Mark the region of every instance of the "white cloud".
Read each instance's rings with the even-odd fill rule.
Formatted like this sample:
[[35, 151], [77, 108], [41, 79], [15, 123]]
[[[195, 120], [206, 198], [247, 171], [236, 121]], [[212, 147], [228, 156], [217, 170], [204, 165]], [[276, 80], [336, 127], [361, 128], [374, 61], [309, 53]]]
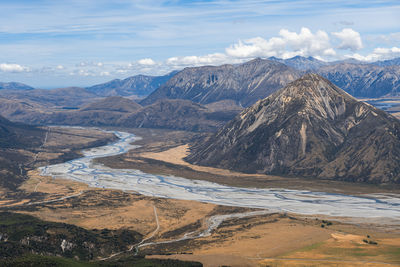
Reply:
[[243, 41], [239, 41], [238, 43], [226, 48], [226, 55], [233, 57], [247, 58], [256, 57], [269, 57], [273, 56], [283, 58], [289, 58], [297, 55], [304, 56], [327, 57], [337, 55], [330, 43], [329, 35], [324, 31], [320, 30], [313, 34], [308, 28], [303, 27], [299, 33], [293, 32], [283, 28], [279, 33], [280, 37], [273, 37], [267, 40], [260, 37], [250, 39]]
[[83, 69], [76, 69], [69, 73], [69, 74], [73, 76], [77, 76], [76, 75], [85, 77], [92, 76], [97, 76], [96, 73], [91, 70]]
[[155, 65], [156, 63], [155, 61], [150, 58], [146, 58], [138, 60], [138, 64], [143, 65], [152, 66], [150, 65]]
[[338, 48], [340, 49], [356, 51], [362, 49], [363, 47], [362, 41], [359, 33], [350, 28], [346, 28], [339, 32], [333, 32], [332, 34], [337, 38], [341, 40], [341, 42]]
[[[365, 50], [357, 51], [363, 47], [363, 45], [360, 34], [352, 29], [346, 28], [340, 31], [328, 33], [325, 31], [320, 30], [312, 32], [309, 28], [303, 27], [297, 33], [286, 29], [281, 29], [278, 35], [267, 39], [261, 37], [257, 37], [239, 41], [229, 46], [221, 53], [211, 53], [203, 55], [181, 56], [170, 57], [162, 61], [156, 61], [148, 57], [132, 62], [120, 61], [110, 62], [84, 61], [73, 66], [66, 67], [62, 65], [44, 68], [43, 71], [53, 72], [57, 70], [56, 75], [73, 75], [77, 78], [84, 77], [112, 77], [119, 78], [122, 76], [130, 76], [139, 74], [160, 75], [187, 67], [210, 65], [235, 64], [244, 62], [256, 57], [260, 57], [264, 58], [273, 56], [286, 59], [296, 56], [311, 56], [321, 60], [336, 60], [346, 58], [353, 58], [364, 61], [373, 61], [393, 58], [400, 56], [400, 48], [395, 46], [391, 48], [384, 48], [385, 44], [375, 49], [369, 54], [365, 55]], [[25, 67], [15, 64], [0, 64], [0, 71], [24, 71], [31, 70]], [[390, 34], [391, 39], [398, 38], [398, 33]], [[347, 49], [354, 52], [343, 51], [334, 49]]]
[[29, 72], [30, 70], [29, 68], [18, 64], [15, 64], [3, 63], [1, 64], [0, 65], [0, 71], [7, 72]]
[[393, 47], [391, 48], [375, 48], [372, 53], [369, 54], [365, 56], [361, 55], [357, 53], [350, 55], [346, 55], [347, 58], [354, 58], [358, 60], [365, 61], [375, 61], [389, 59], [397, 57], [400, 57], [400, 48], [398, 47]]
[[78, 64], [75, 65], [78, 67], [102, 67], [105, 65], [101, 62], [81, 62]]
[[172, 57], [167, 59], [165, 63], [168, 65], [178, 67], [192, 66], [209, 65], [223, 64], [227, 62], [228, 60], [232, 63], [233, 58], [228, 58], [227, 55], [220, 53], [213, 53], [215, 54], [210, 54], [202, 56], [194, 56], [176, 57]]

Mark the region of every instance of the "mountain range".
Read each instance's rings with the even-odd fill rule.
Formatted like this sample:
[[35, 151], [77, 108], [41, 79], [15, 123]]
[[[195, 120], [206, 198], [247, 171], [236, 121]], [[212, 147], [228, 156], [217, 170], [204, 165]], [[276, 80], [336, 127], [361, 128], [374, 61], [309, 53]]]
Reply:
[[[6, 101], [0, 107], [0, 111], [4, 113], [8, 112], [9, 115], [20, 122], [27, 122], [38, 125], [60, 125], [101, 126], [111, 126], [141, 128], [157, 128], [204, 132], [215, 131], [221, 127], [228, 121], [235, 117], [242, 109], [229, 103], [217, 103], [209, 107], [204, 105], [198, 104], [188, 100], [174, 99], [164, 99], [143, 107], [137, 103], [129, 99], [118, 96], [111, 96], [75, 109], [70, 109], [48, 110], [44, 112], [33, 106], [26, 106], [22, 103], [16, 103], [12, 101], [6, 106]], [[21, 108], [20, 112], [16, 113], [15, 108]]]
[[[32, 90], [0, 90], [0, 114], [12, 120], [31, 124], [82, 125], [91, 126], [112, 125], [136, 127], [155, 127], [205, 131], [214, 130], [236, 114], [244, 107], [248, 107], [260, 99], [267, 97], [312, 69], [352, 95], [364, 98], [400, 95], [400, 66], [379, 66], [374, 64], [358, 63], [354, 60], [328, 63], [310, 57], [306, 58], [298, 56], [290, 59], [282, 60], [276, 58], [264, 59], [255, 59], [245, 63], [234, 65], [210, 66], [189, 68], [162, 76], [150, 76], [138, 75], [122, 80], [114, 80], [107, 83], [87, 88], [72, 87], [49, 90], [36, 89]], [[193, 123], [194, 109], [199, 115], [199, 124]], [[151, 93], [138, 103], [129, 99], [143, 98], [147, 93]], [[178, 119], [173, 110], [188, 112], [180, 114]], [[103, 97], [106, 95], [118, 95], [111, 97]], [[189, 119], [183, 119], [185, 113]], [[164, 121], [155, 118], [163, 117]], [[122, 98], [119, 94], [128, 96]]]
[[347, 92], [356, 97], [373, 98], [400, 94], [400, 66], [391, 66], [383, 67], [370, 64], [339, 63], [338, 63], [321, 67], [316, 72], [323, 76]]
[[143, 105], [148, 105], [165, 98], [172, 99], [183, 99], [190, 100], [197, 103], [206, 104], [223, 100], [233, 100], [241, 106], [248, 106], [254, 103], [259, 99], [265, 97], [279, 89], [289, 82], [294, 80], [300, 76], [299, 72], [279, 62], [264, 60], [258, 58], [238, 65], [206, 66], [202, 67], [186, 68], [179, 72], [163, 85], [156, 90], [146, 98], [140, 102]]
[[205, 140], [199, 141], [191, 147], [191, 154], [187, 157], [188, 161], [195, 164], [218, 167], [251, 173], [263, 173], [289, 176], [316, 177], [320, 178], [373, 183], [400, 183], [400, 121], [385, 112], [357, 100], [326, 79], [316, 74], [307, 74], [266, 98], [261, 100], [238, 115], [215, 134]]
[[126, 78], [122, 80], [118, 79], [113, 80], [105, 83], [92, 86], [86, 88], [87, 91], [99, 96], [105, 97], [110, 96], [132, 96], [143, 97], [148, 95], [156, 89], [166, 82], [173, 76], [178, 72], [174, 71], [170, 73], [162, 76], [154, 76], [138, 75]]
[[161, 99], [184, 99], [203, 104], [207, 104], [223, 100], [233, 100], [238, 105], [246, 107], [252, 105], [258, 100], [266, 97], [306, 73], [313, 71], [330, 80], [335, 84], [354, 96], [365, 98], [374, 98], [388, 96], [397, 96], [400, 92], [400, 66], [396, 65], [390, 66], [381, 66], [359, 62], [354, 60], [349, 60], [328, 63], [310, 57], [306, 58], [297, 56], [293, 58], [284, 60], [275, 58], [265, 59], [256, 59], [242, 64], [234, 65], [211, 66], [187, 68], [178, 73], [139, 103], [145, 106]]

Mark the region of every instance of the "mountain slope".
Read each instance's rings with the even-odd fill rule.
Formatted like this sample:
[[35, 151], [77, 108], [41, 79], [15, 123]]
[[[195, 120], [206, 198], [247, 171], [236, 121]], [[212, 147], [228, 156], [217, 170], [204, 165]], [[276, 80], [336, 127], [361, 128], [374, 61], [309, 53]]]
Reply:
[[31, 147], [39, 145], [41, 141], [41, 137], [43, 136], [43, 130], [32, 126], [24, 125], [26, 124], [15, 123], [8, 120], [1, 116], [0, 117], [0, 148], [22, 148]]
[[24, 171], [19, 167], [31, 159], [30, 154], [31, 154], [30, 150], [41, 145], [45, 137], [45, 133], [42, 129], [22, 124], [12, 122], [0, 116], [0, 189], [3, 188], [15, 189], [24, 179]]
[[244, 106], [248, 106], [254, 103], [258, 100], [267, 96], [299, 77], [300, 75], [297, 71], [281, 63], [269, 60], [256, 59], [242, 64], [236, 65], [209, 66], [190, 68], [186, 68], [178, 73], [146, 98], [139, 103], [143, 105], [149, 105], [161, 99], [183, 99], [190, 100], [197, 103], [206, 104], [223, 100], [232, 100]]
[[362, 64], [340, 63], [322, 67], [316, 71], [323, 76], [347, 92], [356, 97], [366, 97], [371, 98], [380, 97], [386, 95], [395, 95], [400, 93], [400, 66], [394, 66], [382, 67], [371, 64]]
[[128, 96], [135, 95], [141, 97], [148, 95], [160, 86], [169, 80], [177, 72], [172, 72], [168, 74], [163, 76], [154, 76], [138, 75], [127, 78], [123, 80], [117, 79], [113, 80], [109, 82], [93, 86], [86, 88], [86, 90], [99, 96]]
[[307, 74], [274, 94], [258, 102], [244, 111], [214, 135], [205, 140], [194, 145], [191, 149], [192, 153], [186, 158], [189, 162], [202, 165], [215, 166], [247, 172], [324, 178], [351, 181], [379, 183], [400, 183], [400, 122], [390, 115], [367, 104], [358, 101], [337, 87], [327, 80], [316, 74]]

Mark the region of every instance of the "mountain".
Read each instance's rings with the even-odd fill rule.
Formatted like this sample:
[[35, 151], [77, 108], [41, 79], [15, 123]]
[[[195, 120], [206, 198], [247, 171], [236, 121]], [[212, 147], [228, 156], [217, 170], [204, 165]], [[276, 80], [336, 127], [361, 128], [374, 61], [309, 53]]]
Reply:
[[8, 90], [33, 90], [34, 88], [29, 86], [25, 84], [14, 82], [7, 82], [9, 83], [0, 82], [0, 91], [1, 89]]
[[282, 63], [295, 69], [302, 70], [314, 70], [327, 65], [330, 63], [326, 62], [325, 62], [312, 57], [308, 57], [296, 56], [288, 59], [284, 59], [273, 57], [267, 58], [270, 60], [276, 61]]
[[[22, 112], [18, 114], [10, 114], [13, 118], [17, 118], [21, 121], [39, 125], [60, 125], [83, 126], [113, 126], [142, 128], [157, 128], [206, 132], [215, 131], [237, 115], [241, 111], [240, 107], [235, 106], [230, 103], [216, 103], [209, 108], [191, 101], [178, 99], [173, 100], [165, 99], [144, 107], [129, 99], [116, 96], [111, 96], [86, 105], [79, 109], [63, 110], [49, 110], [42, 112], [34, 107], [23, 106], [31, 112]], [[9, 110], [14, 110], [22, 104], [11, 101]], [[0, 107], [0, 111], [5, 113], [7, 105], [3, 103]]]
[[183, 99], [190, 100], [197, 103], [206, 104], [223, 100], [233, 100], [240, 105], [245, 106], [251, 105], [258, 100], [267, 96], [286, 85], [289, 82], [294, 80], [300, 76], [299, 72], [281, 63], [269, 60], [264, 60], [259, 58], [242, 64], [236, 65], [209, 66], [189, 68], [186, 68], [175, 75], [168, 81], [139, 103], [143, 105], [149, 105], [161, 99]]
[[45, 133], [42, 129], [22, 124], [11, 122], [0, 115], [0, 189], [5, 188], [14, 189], [24, 180], [24, 171], [20, 166], [31, 160], [32, 149], [41, 145], [45, 136]]
[[24, 125], [26, 124], [16, 123], [12, 122], [1, 116], [0, 117], [0, 148], [11, 148], [15, 149], [22, 148], [37, 146], [41, 142], [41, 138], [43, 134], [43, 130], [32, 126]]
[[176, 99], [163, 99], [145, 107], [137, 112], [127, 115], [119, 120], [117, 124], [125, 127], [144, 128], [160, 128], [182, 130], [202, 132], [214, 131], [223, 126], [228, 121], [232, 119], [239, 111], [235, 109], [224, 111], [211, 111], [204, 106], [188, 100]]
[[324, 66], [318, 69], [317, 73], [328, 79], [336, 85], [355, 97], [363, 97], [372, 98], [381, 97], [387, 95], [397, 95], [400, 91], [400, 66], [391, 66], [383, 67], [370, 64], [337, 63], [332, 65]]
[[89, 104], [81, 108], [80, 111], [99, 111], [97, 110], [106, 111], [124, 112], [128, 113], [131, 112], [135, 112], [141, 108], [141, 105], [129, 99], [118, 96], [111, 96]]
[[33, 102], [15, 99], [0, 98], [0, 115], [7, 118], [17, 122], [32, 122], [32, 117], [37, 116], [37, 114], [41, 114], [45, 112], [46, 107], [37, 103]]
[[388, 60], [378, 61], [372, 63], [372, 64], [380, 66], [400, 66], [400, 57], [392, 59]]
[[123, 116], [137, 111], [141, 109], [141, 106], [132, 100], [117, 96], [112, 96], [94, 102], [84, 106], [80, 109], [62, 110], [55, 110], [45, 113], [41, 113], [31, 114], [25, 117], [22, 121], [27, 121], [28, 118], [31, 123], [42, 125], [63, 125], [96, 126], [108, 126], [117, 125], [117, 121]]
[[164, 76], [154, 76], [138, 75], [127, 78], [123, 80], [117, 79], [101, 84], [92, 86], [86, 88], [86, 90], [99, 96], [129, 96], [133, 95], [141, 97], [147, 96], [155, 90], [160, 86], [166, 82], [173, 76], [178, 72], [174, 71]]
[[249, 107], [215, 134], [204, 140], [198, 142], [191, 147], [191, 153], [186, 159], [191, 163], [225, 168], [252, 173], [263, 173], [290, 176], [298, 176], [375, 183], [400, 183], [400, 122], [389, 114], [357, 100], [321, 76], [314, 74], [307, 74], [279, 91]]

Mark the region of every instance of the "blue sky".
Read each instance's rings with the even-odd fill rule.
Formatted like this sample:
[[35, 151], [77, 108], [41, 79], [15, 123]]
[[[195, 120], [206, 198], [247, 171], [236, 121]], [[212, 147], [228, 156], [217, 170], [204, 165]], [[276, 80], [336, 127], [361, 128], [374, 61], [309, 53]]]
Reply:
[[188, 66], [211, 65], [242, 62], [255, 57], [289, 57], [297, 55], [312, 56], [328, 61], [353, 57], [366, 61], [400, 57], [400, 2], [375, 0], [369, 1], [316, 0], [270, 1], [253, 0], [243, 1], [181, 1], [75, 0], [66, 1], [58, 0], [1, 0], [0, 5], [0, 81], [20, 81], [37, 87], [84, 86], [119, 78], [125, 78], [139, 73], [157, 75]]

